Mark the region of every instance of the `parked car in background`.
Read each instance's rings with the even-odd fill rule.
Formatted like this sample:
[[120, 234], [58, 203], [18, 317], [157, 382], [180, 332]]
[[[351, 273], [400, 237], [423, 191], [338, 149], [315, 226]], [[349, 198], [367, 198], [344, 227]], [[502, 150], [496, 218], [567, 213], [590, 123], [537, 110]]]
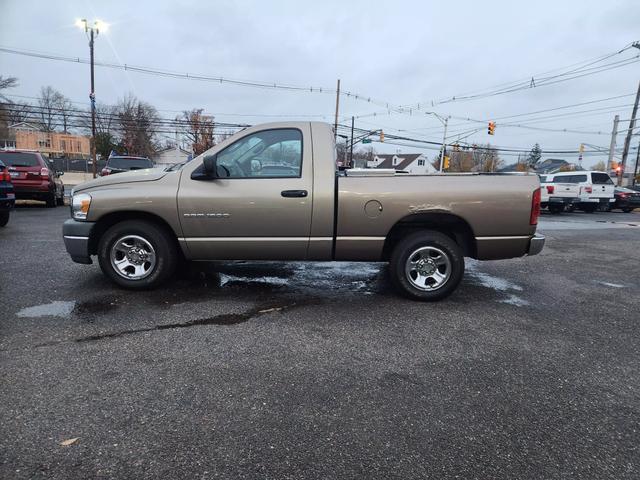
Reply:
[[614, 194], [614, 183], [607, 173], [596, 171], [569, 171], [567, 172], [560, 172], [553, 174], [554, 179], [554, 183], [574, 184], [579, 186], [579, 201], [576, 207], [588, 213], [595, 212], [599, 207], [608, 210], [612, 207], [615, 201]]
[[10, 217], [10, 211], [13, 209], [15, 201], [15, 195], [13, 186], [11, 180], [11, 176], [5, 164], [0, 160], [0, 227], [6, 226]]
[[548, 208], [550, 213], [560, 213], [569, 207], [580, 202], [580, 198], [579, 193], [580, 189], [579, 185], [572, 183], [566, 183], [561, 176], [557, 182], [552, 173], [545, 175], [539, 175], [541, 186], [541, 208]]
[[56, 207], [56, 205], [64, 205], [64, 185], [61, 178], [64, 172], [56, 172], [39, 152], [31, 151], [9, 150], [0, 152], [0, 160], [7, 166], [17, 199], [27, 199], [45, 201], [48, 207]]
[[612, 208], [617, 209], [621, 209], [623, 212], [628, 213], [637, 208], [640, 208], [640, 191], [635, 190], [630, 188], [620, 187], [615, 187], [614, 196], [615, 194], [615, 202]]
[[112, 174], [135, 170], [154, 168], [154, 164], [149, 158], [132, 156], [113, 156], [108, 159], [105, 167], [100, 171], [100, 176], [106, 176]]

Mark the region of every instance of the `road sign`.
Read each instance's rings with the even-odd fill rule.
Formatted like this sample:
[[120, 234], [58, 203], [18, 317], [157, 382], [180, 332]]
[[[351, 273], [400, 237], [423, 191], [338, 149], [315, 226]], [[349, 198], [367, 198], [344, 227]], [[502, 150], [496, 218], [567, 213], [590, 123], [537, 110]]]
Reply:
[[372, 143], [372, 140], [370, 139], [363, 139], [362, 142], [364, 144], [368, 144]]

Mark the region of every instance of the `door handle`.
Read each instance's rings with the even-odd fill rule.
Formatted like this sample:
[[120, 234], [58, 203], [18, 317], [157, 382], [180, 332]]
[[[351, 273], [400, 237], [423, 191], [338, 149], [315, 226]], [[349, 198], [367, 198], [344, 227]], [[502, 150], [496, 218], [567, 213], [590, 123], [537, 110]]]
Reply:
[[307, 190], [285, 190], [281, 192], [281, 196], [287, 198], [303, 197], [307, 197], [309, 195], [308, 194]]

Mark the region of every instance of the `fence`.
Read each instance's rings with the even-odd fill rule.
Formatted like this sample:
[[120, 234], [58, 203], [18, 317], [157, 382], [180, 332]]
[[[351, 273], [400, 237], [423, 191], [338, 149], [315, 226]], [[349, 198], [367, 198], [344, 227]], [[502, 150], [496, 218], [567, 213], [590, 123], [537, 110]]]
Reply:
[[[92, 164], [91, 160], [85, 159], [61, 158], [48, 159], [50, 163], [56, 171], [71, 172], [83, 172], [88, 173], [92, 172]], [[99, 172], [106, 164], [106, 160], [97, 160], [97, 171]]]

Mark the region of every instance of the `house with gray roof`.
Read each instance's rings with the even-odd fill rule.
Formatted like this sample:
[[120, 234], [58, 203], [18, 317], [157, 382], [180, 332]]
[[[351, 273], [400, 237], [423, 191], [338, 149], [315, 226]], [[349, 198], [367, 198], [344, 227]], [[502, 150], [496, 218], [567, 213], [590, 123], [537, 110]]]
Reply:
[[393, 169], [414, 174], [419, 174], [436, 173], [437, 171], [432, 165], [424, 154], [404, 154], [398, 153], [396, 154], [376, 154], [373, 159], [367, 162], [367, 168]]

